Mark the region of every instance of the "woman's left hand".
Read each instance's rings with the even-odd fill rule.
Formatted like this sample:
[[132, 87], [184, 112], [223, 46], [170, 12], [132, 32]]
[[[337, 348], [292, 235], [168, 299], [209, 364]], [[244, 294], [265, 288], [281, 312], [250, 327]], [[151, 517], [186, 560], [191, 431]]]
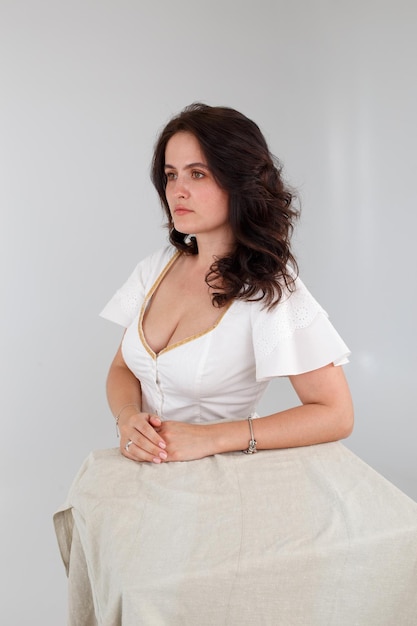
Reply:
[[192, 424], [183, 422], [171, 421], [166, 421], [159, 424], [152, 424], [152, 417], [150, 422], [156, 431], [163, 439], [166, 444], [167, 459], [163, 462], [176, 461], [187, 461], [199, 459], [212, 455], [216, 453], [214, 438], [209, 425]]

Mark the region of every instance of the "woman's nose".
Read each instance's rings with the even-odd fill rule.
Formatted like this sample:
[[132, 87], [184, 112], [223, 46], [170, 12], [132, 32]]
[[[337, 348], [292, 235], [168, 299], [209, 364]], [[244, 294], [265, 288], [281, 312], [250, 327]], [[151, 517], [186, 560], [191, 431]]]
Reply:
[[178, 178], [175, 182], [175, 188], [174, 193], [175, 197], [188, 197], [189, 193], [188, 188], [183, 179], [182, 178]]

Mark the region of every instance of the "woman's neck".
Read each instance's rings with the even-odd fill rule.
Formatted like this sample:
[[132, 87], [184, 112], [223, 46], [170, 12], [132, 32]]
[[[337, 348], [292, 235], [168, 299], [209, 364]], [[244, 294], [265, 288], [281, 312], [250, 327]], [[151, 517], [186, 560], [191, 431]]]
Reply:
[[198, 255], [194, 256], [195, 264], [202, 268], [209, 268], [216, 259], [226, 256], [232, 251], [234, 243], [232, 238], [228, 239], [224, 238], [216, 240], [212, 238], [208, 238], [197, 236]]

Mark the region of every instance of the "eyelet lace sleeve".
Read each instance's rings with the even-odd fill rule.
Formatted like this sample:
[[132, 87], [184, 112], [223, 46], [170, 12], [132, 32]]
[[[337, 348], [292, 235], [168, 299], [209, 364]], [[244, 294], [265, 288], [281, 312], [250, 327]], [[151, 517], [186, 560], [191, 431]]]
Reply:
[[284, 294], [282, 301], [271, 311], [263, 309], [258, 305], [253, 321], [253, 342], [256, 361], [257, 380], [263, 380], [278, 376], [285, 376], [299, 374], [319, 368], [332, 362], [337, 365], [346, 363], [350, 351], [330, 322], [327, 313], [314, 298], [299, 278], [297, 278], [295, 292]]

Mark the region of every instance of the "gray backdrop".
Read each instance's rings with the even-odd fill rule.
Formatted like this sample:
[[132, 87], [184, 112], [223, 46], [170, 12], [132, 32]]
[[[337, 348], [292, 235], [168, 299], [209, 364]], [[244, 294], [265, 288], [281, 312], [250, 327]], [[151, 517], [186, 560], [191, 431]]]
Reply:
[[[416, 337], [416, 121], [417, 5], [411, 0], [261, 0], [257, 2], [216, 0], [207, 3], [136, 0], [32, 0], [0, 0], [0, 167], [2, 324], [1, 329], [1, 402], [3, 418], [0, 453], [2, 518], [0, 567], [2, 571], [1, 622], [9, 626], [65, 624], [65, 579], [53, 532], [51, 514], [61, 504], [77, 468], [91, 449], [117, 445], [113, 421], [105, 402], [104, 385], [106, 373], [122, 331], [96, 316], [139, 259], [165, 241], [161, 211], [148, 177], [155, 134], [171, 115], [193, 100], [233, 106], [259, 122], [274, 152], [283, 160], [287, 178], [300, 192], [304, 214], [295, 240], [303, 278], [354, 352], [347, 370], [356, 406], [356, 428], [347, 445], [412, 497], [417, 498], [415, 439]], [[269, 412], [294, 401], [285, 380], [272, 385], [260, 410]]]

